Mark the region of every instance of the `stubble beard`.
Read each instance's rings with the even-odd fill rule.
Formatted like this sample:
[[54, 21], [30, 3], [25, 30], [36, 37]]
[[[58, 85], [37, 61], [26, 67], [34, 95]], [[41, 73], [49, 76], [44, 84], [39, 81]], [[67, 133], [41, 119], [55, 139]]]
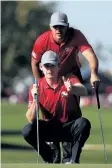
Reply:
[[57, 43], [61, 43], [64, 39], [66, 37], [62, 36], [56, 35], [56, 38], [55, 39]]

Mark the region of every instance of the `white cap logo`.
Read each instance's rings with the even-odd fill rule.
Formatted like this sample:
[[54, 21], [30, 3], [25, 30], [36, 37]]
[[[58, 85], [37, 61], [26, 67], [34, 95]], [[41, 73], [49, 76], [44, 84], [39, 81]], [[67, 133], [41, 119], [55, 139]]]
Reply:
[[64, 22], [64, 20], [59, 20], [59, 22]]

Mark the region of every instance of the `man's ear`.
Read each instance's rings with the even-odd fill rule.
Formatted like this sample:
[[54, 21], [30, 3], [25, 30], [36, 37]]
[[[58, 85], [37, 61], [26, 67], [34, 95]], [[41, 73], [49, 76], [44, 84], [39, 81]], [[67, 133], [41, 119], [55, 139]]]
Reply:
[[51, 31], [53, 27], [50, 25], [49, 24]]
[[39, 62], [39, 68], [42, 72], [43, 71], [42, 66], [41, 62], [40, 64]]

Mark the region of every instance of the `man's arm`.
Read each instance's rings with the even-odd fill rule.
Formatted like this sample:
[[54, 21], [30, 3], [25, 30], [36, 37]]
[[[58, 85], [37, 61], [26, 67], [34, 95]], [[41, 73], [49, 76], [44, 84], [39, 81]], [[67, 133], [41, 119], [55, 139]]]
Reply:
[[35, 116], [36, 102], [35, 98], [35, 94], [38, 94], [39, 96], [39, 91], [37, 85], [35, 84], [32, 85], [34, 86], [29, 89], [29, 102], [28, 109], [26, 113], [26, 117], [29, 122], [32, 123], [33, 119], [34, 121]]
[[97, 74], [98, 70], [98, 60], [91, 46], [88, 42], [86, 38], [81, 31], [77, 31], [77, 43], [79, 50], [82, 54], [87, 60], [89, 64], [90, 68], [91, 76], [90, 80], [92, 87], [95, 85], [93, 84], [95, 81], [99, 81], [99, 78]]
[[93, 50], [91, 49], [93, 48], [90, 48], [82, 52], [82, 55], [86, 58], [89, 63], [90, 69], [92, 74], [93, 73], [97, 73], [98, 71], [98, 60]]
[[28, 121], [28, 122], [32, 123], [33, 119], [34, 121], [35, 116], [36, 102], [34, 99], [33, 101], [26, 113], [26, 117]]
[[81, 84], [77, 77], [74, 77], [74, 80], [72, 76], [72, 82], [70, 78], [67, 78], [63, 76], [62, 78], [65, 86], [67, 89], [67, 91], [70, 91], [71, 93], [76, 95], [77, 96], [86, 96], [88, 94], [87, 91], [87, 90], [83, 84]]
[[37, 78], [38, 81], [41, 77], [41, 74], [40, 73], [38, 64], [36, 60], [32, 57], [31, 62], [32, 71], [35, 78]]
[[42, 76], [42, 74], [39, 68], [39, 64], [41, 60], [42, 55], [45, 51], [46, 44], [44, 44], [46, 40], [45, 41], [46, 37], [46, 33], [45, 35], [43, 34], [39, 36], [35, 42], [33, 48], [31, 55], [31, 65], [33, 74], [36, 79], [37, 77], [37, 80], [41, 78]]
[[93, 50], [91, 49], [93, 48], [90, 48], [82, 52], [82, 55], [87, 59], [88, 63], [89, 63], [91, 76], [90, 81], [92, 86], [93, 86], [93, 82], [98, 81], [99, 81], [99, 78], [97, 72], [98, 74], [98, 63], [99, 65], [98, 60]]

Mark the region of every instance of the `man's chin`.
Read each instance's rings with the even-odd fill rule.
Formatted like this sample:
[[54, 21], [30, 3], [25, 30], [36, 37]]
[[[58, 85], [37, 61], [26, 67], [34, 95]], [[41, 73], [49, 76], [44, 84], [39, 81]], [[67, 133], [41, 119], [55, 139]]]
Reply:
[[57, 39], [62, 39], [62, 35], [60, 34], [61, 35], [57, 35]]
[[53, 77], [55, 76], [51, 75], [46, 76], [50, 79], [55, 78]]

